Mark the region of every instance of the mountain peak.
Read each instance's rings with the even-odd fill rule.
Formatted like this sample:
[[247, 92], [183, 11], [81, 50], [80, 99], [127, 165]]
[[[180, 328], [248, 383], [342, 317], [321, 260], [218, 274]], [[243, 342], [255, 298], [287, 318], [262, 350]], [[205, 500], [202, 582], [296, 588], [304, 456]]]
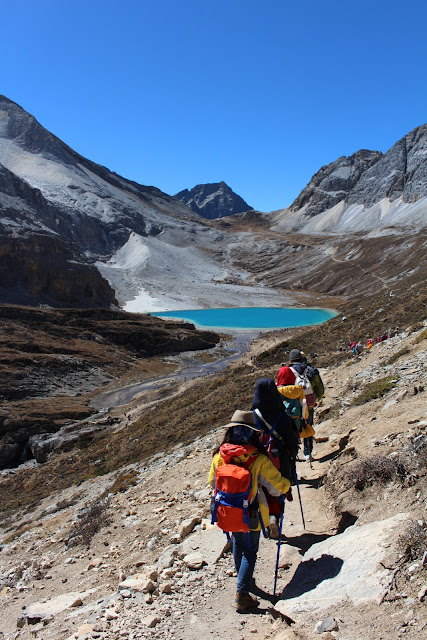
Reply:
[[174, 197], [179, 200], [184, 202], [194, 211], [203, 217], [209, 219], [214, 219], [245, 212], [253, 209], [223, 181], [215, 183], [198, 184], [190, 190], [185, 189], [174, 195]]

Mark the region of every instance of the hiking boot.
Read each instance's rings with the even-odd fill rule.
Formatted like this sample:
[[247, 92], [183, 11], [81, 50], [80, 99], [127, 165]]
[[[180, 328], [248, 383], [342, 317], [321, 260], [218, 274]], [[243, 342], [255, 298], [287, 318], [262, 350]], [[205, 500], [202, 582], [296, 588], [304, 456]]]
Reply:
[[279, 528], [277, 522], [277, 520], [275, 516], [270, 516], [269, 527], [269, 537], [273, 539], [278, 539], [279, 537]]
[[307, 454], [304, 456], [306, 461], [311, 463], [312, 461], [313, 463], [313, 458], [311, 454]]
[[259, 601], [248, 593], [241, 593], [237, 592], [234, 604], [238, 612], [243, 612], [251, 608], [255, 608], [259, 606]]

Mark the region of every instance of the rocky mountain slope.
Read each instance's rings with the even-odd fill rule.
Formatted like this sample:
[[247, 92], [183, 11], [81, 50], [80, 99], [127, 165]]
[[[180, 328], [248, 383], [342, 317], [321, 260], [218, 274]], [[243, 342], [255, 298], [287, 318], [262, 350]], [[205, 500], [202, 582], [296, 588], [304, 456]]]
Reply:
[[[152, 187], [145, 187], [125, 179], [81, 156], [45, 129], [29, 114], [16, 104], [2, 96], [0, 100], [0, 215], [1, 222], [0, 233], [4, 244], [3, 267], [13, 273], [13, 255], [9, 254], [9, 236], [19, 236], [30, 254], [35, 243], [34, 236], [49, 235], [51, 244], [58, 244], [51, 252], [52, 256], [58, 256], [59, 263], [65, 259], [62, 255], [64, 243], [72, 246], [76, 257], [82, 263], [109, 257], [126, 243], [133, 232], [142, 238], [156, 238], [164, 234], [157, 244], [167, 251], [183, 245], [179, 234], [193, 241], [197, 234], [206, 231], [200, 218], [182, 203]], [[9, 287], [7, 301], [26, 302], [25, 298], [17, 294], [13, 299], [13, 287]], [[178, 230], [178, 238], [166, 237], [168, 230]], [[200, 258], [202, 263], [205, 243], [201, 241]], [[54, 300], [45, 299], [40, 294], [40, 301], [52, 304]], [[99, 298], [93, 304], [104, 304]], [[111, 291], [109, 303], [115, 299]], [[25, 289], [25, 274], [21, 281]], [[102, 278], [97, 274], [98, 280], [102, 283]]]
[[425, 227], [427, 216], [427, 125], [422, 125], [409, 133], [400, 140], [385, 154], [374, 151], [361, 150], [349, 157], [342, 157], [319, 170], [291, 206], [272, 215], [273, 224], [282, 231], [298, 230], [307, 233], [349, 233], [391, 227], [404, 227], [406, 232]]
[[0, 298], [2, 302], [18, 302], [32, 305], [43, 304], [87, 307], [94, 306], [108, 307], [117, 303], [113, 290], [79, 246], [65, 235], [61, 235], [57, 209], [47, 201], [38, 189], [33, 188], [26, 182], [0, 164]]
[[[240, 305], [249, 298], [254, 306], [290, 305], [304, 302], [331, 303], [323, 295], [352, 295], [353, 291], [378, 290], [395, 282], [401, 264], [405, 273], [422, 269], [426, 212], [425, 205], [425, 125], [398, 142], [386, 155], [363, 150], [348, 158], [342, 158], [319, 171], [291, 208], [269, 215], [251, 211], [208, 221], [177, 200], [152, 187], [138, 185], [79, 155], [40, 125], [30, 114], [3, 96], [0, 100], [0, 240], [2, 268], [0, 300], [28, 304], [44, 303], [53, 306], [108, 306], [116, 302], [126, 310], [142, 312], [160, 310]], [[200, 209], [220, 200], [231, 206], [226, 184], [204, 185], [192, 198]], [[300, 229], [303, 233], [290, 233], [290, 229]]]
[[[78, 483], [52, 487], [49, 495], [4, 521], [1, 530], [0, 565], [0, 596], [1, 630], [5, 639], [38, 637], [47, 640], [127, 637], [133, 640], [193, 640], [211, 634], [234, 640], [253, 636], [262, 640], [307, 640], [323, 629], [322, 638], [362, 640], [375, 637], [421, 638], [427, 625], [425, 606], [427, 576], [423, 556], [427, 539], [425, 523], [427, 452], [425, 400], [426, 376], [426, 330], [412, 327], [355, 358], [348, 354], [342, 364], [320, 369], [327, 389], [316, 423], [315, 459], [311, 469], [306, 462], [297, 463], [306, 528], [302, 525], [298, 499], [286, 504], [278, 577], [278, 602], [272, 596], [277, 546], [275, 540], [262, 540], [255, 575], [255, 594], [262, 600], [258, 614], [238, 615], [232, 607], [236, 581], [230, 554], [224, 551], [224, 535], [207, 524], [209, 493], [206, 480], [214, 446], [223, 435], [217, 423], [186, 440], [183, 432], [167, 443], [158, 441], [158, 454], [97, 476], [81, 476]], [[7, 484], [20, 484], [22, 499], [36, 486], [37, 468], [2, 473], [1, 490], [9, 505]], [[79, 454], [71, 450], [41, 466], [45, 483], [57, 477], [57, 470], [74, 464], [79, 475]], [[121, 421], [113, 440], [104, 439], [104, 447], [127, 441], [129, 446], [142, 436], [136, 422]], [[249, 357], [238, 374], [247, 378], [252, 391], [257, 377], [275, 375], [279, 362], [263, 362], [254, 374]], [[396, 382], [382, 395], [356, 403], [361, 390], [387, 375]], [[214, 385], [203, 383], [206, 406], [214, 406]], [[254, 355], [269, 344], [265, 337], [260, 345], [252, 345]], [[228, 419], [236, 406], [235, 401], [225, 409]], [[250, 400], [247, 396], [238, 403], [243, 409]]]
[[225, 183], [222, 181], [219, 183], [213, 183], [197, 185], [190, 190], [186, 189], [179, 192], [174, 197], [188, 205], [191, 209], [207, 219], [213, 219], [220, 218], [251, 210], [252, 208]]

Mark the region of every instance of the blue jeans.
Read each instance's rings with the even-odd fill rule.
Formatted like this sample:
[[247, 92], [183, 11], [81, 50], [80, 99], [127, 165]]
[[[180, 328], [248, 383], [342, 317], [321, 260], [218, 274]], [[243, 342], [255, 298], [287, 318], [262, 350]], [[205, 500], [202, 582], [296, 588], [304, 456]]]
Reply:
[[[312, 453], [313, 449], [313, 436], [308, 437], [310, 438], [303, 438], [304, 448], [304, 455], [309, 455]], [[309, 415], [307, 421], [308, 424], [312, 426], [314, 421], [314, 408], [309, 408]]]
[[[233, 532], [233, 554], [235, 569], [238, 574], [237, 585], [237, 593], [248, 593], [251, 586], [252, 578], [256, 562], [259, 545], [260, 535], [260, 531], [251, 531], [250, 534], [242, 532]], [[249, 534], [250, 536], [250, 545], [249, 542]]]
[[312, 453], [313, 449], [313, 436], [311, 436], [307, 438], [303, 438], [304, 448], [304, 455], [309, 455]]

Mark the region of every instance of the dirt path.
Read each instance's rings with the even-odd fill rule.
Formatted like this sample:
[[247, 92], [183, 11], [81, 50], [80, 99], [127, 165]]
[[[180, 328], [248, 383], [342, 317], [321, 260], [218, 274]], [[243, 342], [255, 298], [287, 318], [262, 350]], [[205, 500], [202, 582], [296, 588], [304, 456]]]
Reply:
[[[154, 456], [150, 464], [137, 463], [108, 475], [88, 479], [44, 500], [33, 512], [25, 514], [0, 534], [7, 542], [0, 553], [0, 633], [1, 640], [92, 640], [197, 640], [217, 637], [223, 640], [274, 639], [289, 640], [313, 638], [314, 624], [326, 614], [299, 613], [292, 628], [272, 610], [277, 541], [262, 538], [255, 573], [259, 610], [239, 616], [233, 606], [236, 584], [231, 553], [198, 569], [189, 569], [178, 541], [197, 553], [197, 536], [209, 536], [209, 530], [178, 536], [185, 521], [208, 516], [209, 493], [207, 477], [214, 446], [220, 442], [223, 432], [219, 428], [188, 445], [178, 444], [170, 453]], [[297, 491], [292, 503], [286, 503], [277, 587], [277, 595], [287, 586], [306, 552], [312, 545], [334, 535], [338, 519], [322, 480], [340, 450], [341, 441], [350, 439], [349, 449], [368, 456], [389, 451], [391, 441], [399, 452], [411, 432], [425, 421], [425, 393], [409, 394], [415, 383], [426, 386], [425, 345], [416, 343], [414, 335], [405, 342], [396, 337], [378, 345], [370, 353], [322, 374], [326, 389], [325, 406], [344, 400], [340, 414], [317, 426], [313, 466], [298, 461], [297, 466], [306, 525], [303, 529]], [[397, 600], [379, 605], [375, 602], [357, 608], [346, 601], [329, 612], [340, 620], [339, 640], [401, 637], [401, 628], [409, 640], [423, 637], [422, 605], [415, 594], [407, 603]], [[419, 486], [404, 488], [394, 485], [361, 493], [357, 503], [351, 495], [343, 497], [364, 523], [383, 519], [395, 513], [408, 511], [419, 517], [423, 494]], [[350, 406], [350, 379], [358, 385], [369, 376], [384, 375], [384, 362], [405, 346], [408, 350], [399, 360], [402, 387], [379, 399], [360, 406]], [[107, 521], [86, 546], [68, 546], [70, 531], [89, 504], [97, 505], [114, 483], [122, 488], [111, 496]], [[124, 578], [146, 571], [149, 566], [157, 569], [154, 595], [118, 588]], [[25, 616], [31, 605], [52, 607], [71, 593], [74, 605], [56, 611], [43, 623], [27, 624]], [[223, 543], [215, 538], [213, 549], [218, 555]], [[123, 430], [123, 438], [132, 438], [132, 429]], [[168, 554], [178, 553], [169, 565]], [[409, 580], [404, 589], [411, 589]]]

